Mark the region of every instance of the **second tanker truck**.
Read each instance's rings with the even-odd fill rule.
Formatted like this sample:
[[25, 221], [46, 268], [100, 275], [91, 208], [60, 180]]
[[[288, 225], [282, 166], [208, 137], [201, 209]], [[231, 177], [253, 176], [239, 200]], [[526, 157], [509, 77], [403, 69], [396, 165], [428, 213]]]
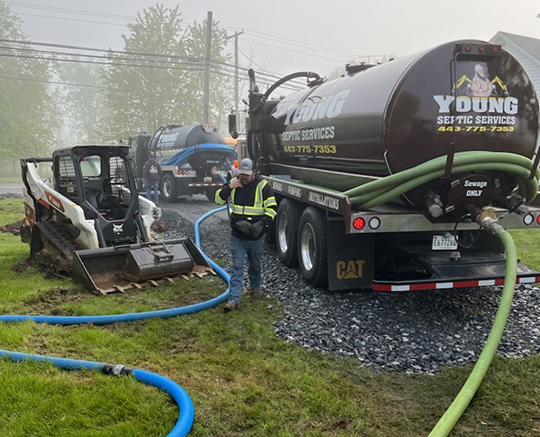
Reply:
[[200, 124], [186, 126], [178, 125], [171, 125], [159, 128], [153, 135], [147, 134], [142, 134], [130, 136], [131, 156], [133, 160], [135, 169], [135, 175], [139, 191], [144, 191], [142, 181], [144, 165], [150, 156], [155, 156], [162, 166], [162, 175], [159, 188], [163, 198], [170, 203], [185, 199], [199, 193], [205, 193], [209, 200], [213, 201], [215, 192], [223, 183], [226, 173], [226, 164], [233, 162], [235, 150], [227, 145], [224, 137], [214, 126]]
[[[531, 204], [538, 190], [537, 151], [538, 127], [538, 101], [529, 76], [516, 59], [498, 45], [469, 40], [450, 43], [378, 66], [354, 66], [340, 79], [326, 82], [314, 73], [296, 73], [279, 80], [263, 94], [258, 91], [252, 71], [249, 104], [248, 152], [258, 165], [259, 172], [270, 181], [279, 203], [274, 235], [279, 259], [288, 266], [298, 265], [306, 281], [315, 285], [327, 285], [330, 290], [361, 288], [392, 291], [464, 287], [501, 284], [506, 266], [504, 252], [497, 238], [478, 227], [478, 217], [496, 219], [507, 228], [540, 228], [540, 209]], [[268, 98], [282, 82], [301, 76], [311, 79], [307, 88], [278, 101]], [[518, 282], [538, 282], [540, 275], [519, 264]]]

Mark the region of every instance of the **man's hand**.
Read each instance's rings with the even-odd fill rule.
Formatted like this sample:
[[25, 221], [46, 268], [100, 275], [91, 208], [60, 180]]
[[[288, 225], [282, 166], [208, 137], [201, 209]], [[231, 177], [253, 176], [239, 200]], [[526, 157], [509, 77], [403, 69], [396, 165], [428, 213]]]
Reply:
[[252, 227], [250, 231], [250, 236], [255, 239], [259, 239], [262, 235], [266, 229], [266, 224], [264, 221], [260, 220], [259, 221], [252, 225]]
[[230, 189], [240, 188], [244, 186], [242, 184], [240, 180], [241, 179], [236, 178], [232, 180], [229, 185]]
[[237, 229], [246, 235], [250, 235], [252, 232], [253, 227], [252, 223], [251, 223], [246, 220], [241, 220], [235, 223], [235, 225]]

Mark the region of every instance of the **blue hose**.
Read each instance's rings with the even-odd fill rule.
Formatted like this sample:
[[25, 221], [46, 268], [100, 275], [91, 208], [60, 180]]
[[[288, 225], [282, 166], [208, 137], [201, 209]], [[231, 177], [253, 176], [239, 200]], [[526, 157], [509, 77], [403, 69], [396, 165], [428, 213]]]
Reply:
[[[179, 417], [176, 424], [167, 437], [185, 437], [190, 431], [194, 416], [194, 410], [192, 402], [188, 394], [175, 382], [163, 376], [140, 369], [130, 369], [126, 367], [97, 362], [77, 360], [0, 350], [0, 357], [6, 357], [14, 361], [20, 362], [26, 360], [48, 362], [63, 369], [72, 370], [98, 370], [104, 373], [117, 375], [124, 374], [131, 374], [139, 381], [158, 388], [169, 394], [177, 404], [180, 411]], [[168, 318], [192, 313], [213, 307], [226, 300], [229, 294], [229, 287], [223, 294], [206, 302], [170, 309], [128, 314], [92, 316], [74, 316], [8, 315], [0, 316], [0, 322], [15, 322], [31, 320], [37, 323], [59, 324], [63, 325], [84, 324], [107, 324], [155, 318]], [[195, 222], [195, 244], [200, 247], [200, 240], [199, 225], [209, 216], [226, 209], [226, 205], [205, 214]], [[217, 273], [230, 285], [230, 276], [201, 250], [201, 253]]]
[[168, 435], [168, 437], [185, 437], [189, 432], [193, 423], [194, 413], [194, 408], [191, 400], [188, 394], [177, 384], [173, 381], [163, 376], [154, 373], [139, 369], [131, 369], [124, 366], [97, 362], [54, 357], [0, 350], [0, 357], [5, 357], [17, 362], [22, 362], [27, 360], [50, 363], [64, 370], [97, 370], [107, 374], [112, 374], [116, 376], [125, 375], [131, 375], [139, 381], [163, 390], [171, 396], [178, 406], [180, 411], [180, 416], [175, 426]]
[[180, 415], [175, 426], [168, 435], [168, 437], [185, 437], [190, 431], [193, 423], [194, 415], [194, 409], [193, 404], [188, 394], [177, 384], [164, 376], [140, 369], [134, 369], [132, 375], [139, 381], [149, 385], [153, 386], [162, 390], [169, 394], [177, 404], [180, 411]]
[[197, 152], [218, 152], [233, 155], [234, 151], [228, 146], [221, 144], [205, 143], [197, 146], [191, 146], [181, 150], [170, 158], [162, 162], [161, 161], [161, 165], [173, 165], [180, 166], [186, 163], [191, 156]]
[[225, 178], [222, 174], [218, 173], [217, 173], [220, 180], [222, 182], [225, 184], [227, 182]]

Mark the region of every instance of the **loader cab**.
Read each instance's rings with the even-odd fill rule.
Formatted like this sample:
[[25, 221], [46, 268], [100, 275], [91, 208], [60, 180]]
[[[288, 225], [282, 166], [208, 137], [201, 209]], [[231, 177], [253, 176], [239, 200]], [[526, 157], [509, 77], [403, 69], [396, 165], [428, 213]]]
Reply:
[[135, 186], [131, 161], [128, 157], [129, 147], [125, 146], [75, 146], [75, 147], [57, 150], [53, 155], [53, 165], [55, 185], [56, 190], [77, 204], [83, 209], [85, 218], [95, 221], [97, 232], [102, 243], [106, 245], [131, 243], [136, 241], [137, 229], [135, 218], [138, 212], [138, 196]]

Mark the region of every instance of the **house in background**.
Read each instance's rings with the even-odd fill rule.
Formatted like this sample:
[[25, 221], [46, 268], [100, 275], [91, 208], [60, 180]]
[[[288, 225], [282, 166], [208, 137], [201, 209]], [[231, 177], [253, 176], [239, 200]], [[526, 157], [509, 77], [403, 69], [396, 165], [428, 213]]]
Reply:
[[540, 97], [540, 39], [532, 38], [499, 31], [489, 42], [500, 45], [506, 50], [514, 56], [524, 67], [530, 76], [537, 94], [537, 97]]

